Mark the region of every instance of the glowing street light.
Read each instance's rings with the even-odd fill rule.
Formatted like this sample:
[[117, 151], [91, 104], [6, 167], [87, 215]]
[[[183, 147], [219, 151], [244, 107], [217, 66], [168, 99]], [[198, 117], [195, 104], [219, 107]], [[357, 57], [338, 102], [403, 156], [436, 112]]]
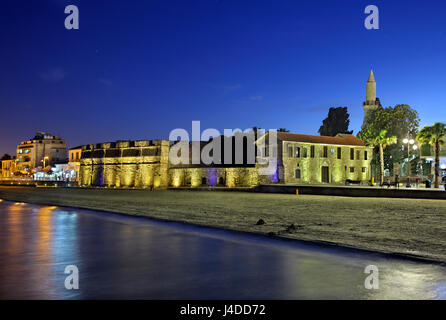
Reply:
[[413, 148], [415, 150], [418, 148], [415, 144], [414, 146], [415, 140], [413, 139], [405, 138], [403, 141], [404, 144], [407, 144], [407, 155], [408, 153], [407, 162], [407, 178], [408, 178], [407, 182], [406, 187], [409, 188], [411, 187], [410, 182], [410, 145], [414, 145]]
[[49, 160], [49, 157], [47, 156], [46, 155], [42, 161], [43, 161], [43, 168], [47, 167], [45, 165], [46, 161], [44, 160]]

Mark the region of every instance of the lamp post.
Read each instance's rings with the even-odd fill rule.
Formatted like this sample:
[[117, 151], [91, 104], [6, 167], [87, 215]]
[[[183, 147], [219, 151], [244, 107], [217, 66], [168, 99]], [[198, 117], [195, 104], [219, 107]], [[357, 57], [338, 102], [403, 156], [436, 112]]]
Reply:
[[46, 155], [43, 160], [43, 168], [47, 167], [45, 165], [45, 160], [49, 159], [48, 155], [47, 157]]
[[[407, 161], [407, 182], [406, 187], [409, 188], [411, 187], [410, 182], [410, 145], [414, 145], [415, 142], [414, 139], [411, 139], [405, 138], [403, 141], [404, 144], [407, 144], [407, 156], [408, 154]], [[416, 146], [414, 146], [414, 149], [416, 149]]]

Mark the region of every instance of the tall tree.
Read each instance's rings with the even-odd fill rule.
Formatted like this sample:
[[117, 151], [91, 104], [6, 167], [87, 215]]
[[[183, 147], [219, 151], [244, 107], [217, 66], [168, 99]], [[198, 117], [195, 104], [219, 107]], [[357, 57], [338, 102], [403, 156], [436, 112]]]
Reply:
[[[382, 130], [386, 130], [388, 136], [396, 136], [398, 141], [394, 144], [389, 146], [385, 151], [384, 157], [385, 167], [393, 171], [393, 162], [398, 163], [407, 157], [407, 153], [404, 153], [402, 143], [403, 139], [409, 136], [415, 139], [418, 129], [420, 120], [417, 111], [405, 104], [401, 104], [394, 107], [389, 107], [385, 108], [381, 107], [374, 111], [369, 112], [357, 136], [368, 145], [372, 145], [375, 138], [380, 135]], [[378, 156], [379, 151], [378, 146], [373, 160], [375, 162], [379, 161]]]
[[347, 111], [347, 107], [339, 107], [335, 108], [331, 107], [329, 110], [327, 118], [324, 119], [321, 126], [318, 131], [321, 136], [334, 136], [338, 134], [338, 133], [351, 134], [354, 132], [352, 131], [348, 131], [350, 121], [349, 119], [349, 115]]
[[437, 122], [433, 124], [435, 125], [423, 127], [417, 135], [417, 139], [420, 143], [433, 145], [434, 149], [435, 159], [435, 173], [434, 184], [435, 188], [439, 188], [440, 165], [439, 161], [440, 155], [440, 145], [444, 144], [444, 139], [446, 136], [446, 124]]
[[278, 132], [282, 132], [286, 133], [291, 132], [285, 128], [280, 128], [279, 127]]
[[396, 143], [397, 141], [397, 137], [395, 136], [387, 136], [387, 130], [383, 130], [371, 141], [370, 145], [374, 146], [379, 148], [380, 166], [380, 185], [382, 185], [384, 181], [384, 149], [389, 146]]

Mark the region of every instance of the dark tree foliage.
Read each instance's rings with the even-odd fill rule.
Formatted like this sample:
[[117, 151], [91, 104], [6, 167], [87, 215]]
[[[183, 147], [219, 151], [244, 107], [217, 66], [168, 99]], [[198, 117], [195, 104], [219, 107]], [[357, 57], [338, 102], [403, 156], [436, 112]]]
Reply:
[[4, 154], [0, 160], [0, 161], [7, 160], [11, 160], [12, 157], [8, 154]]
[[[408, 105], [404, 104], [400, 104], [393, 107], [381, 107], [376, 110], [369, 113], [364, 122], [357, 136], [368, 145], [374, 145], [372, 143], [382, 130], [386, 130], [389, 136], [397, 136], [397, 143], [389, 146], [385, 151], [384, 155], [385, 165], [385, 169], [389, 169], [392, 175], [393, 173], [393, 163], [399, 163], [407, 157], [407, 149], [405, 149], [402, 142], [404, 138], [415, 138], [417, 134], [420, 120], [417, 111]], [[379, 154], [377, 148], [374, 153], [374, 158], [372, 162], [374, 164], [378, 162]]]
[[331, 107], [328, 114], [327, 118], [323, 120], [323, 124], [318, 131], [321, 136], [336, 136], [338, 133], [351, 134], [354, 132], [352, 131], [348, 131], [350, 121], [349, 119], [349, 115], [347, 111], [347, 107], [339, 107], [335, 108]]

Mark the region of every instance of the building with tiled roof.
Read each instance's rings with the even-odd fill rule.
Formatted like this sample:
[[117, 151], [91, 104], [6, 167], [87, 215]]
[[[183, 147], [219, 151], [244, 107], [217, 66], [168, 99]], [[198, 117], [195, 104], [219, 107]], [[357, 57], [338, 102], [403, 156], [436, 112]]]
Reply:
[[363, 141], [352, 135], [346, 134], [339, 134], [334, 137], [291, 133], [285, 132], [277, 132], [277, 145], [273, 146], [270, 142], [273, 135], [269, 132], [260, 138], [256, 142], [259, 147], [262, 143], [265, 147], [261, 156], [264, 160], [270, 157], [277, 157], [277, 162], [275, 170], [270, 176], [263, 179], [262, 183], [275, 182], [293, 184], [311, 183], [315, 184], [324, 183], [343, 184], [348, 181], [353, 181], [366, 183], [371, 177], [371, 164], [373, 148], [365, 146]]

